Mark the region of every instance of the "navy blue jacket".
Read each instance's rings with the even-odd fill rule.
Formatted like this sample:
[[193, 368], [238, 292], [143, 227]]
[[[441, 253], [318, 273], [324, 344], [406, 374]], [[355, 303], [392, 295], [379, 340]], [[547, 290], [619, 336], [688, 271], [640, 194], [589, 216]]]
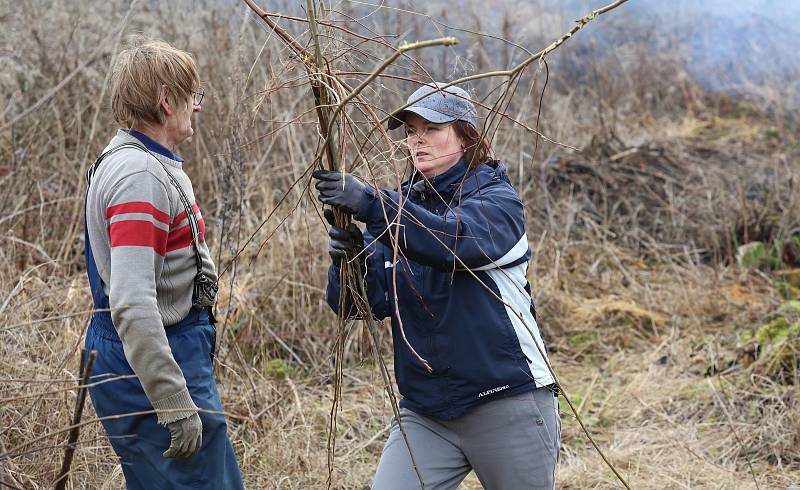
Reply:
[[[396, 381], [403, 397], [401, 406], [425, 415], [442, 419], [454, 419], [478, 404], [497, 398], [522, 393], [553, 382], [542, 356], [544, 347], [536, 323], [527, 274], [530, 251], [525, 231], [523, 204], [510, 183], [505, 167], [500, 161], [480, 165], [470, 172], [461, 160], [445, 173], [426, 182], [418, 176], [402, 186], [403, 193], [398, 257], [394, 257], [390, 233], [394, 235], [400, 200], [397, 191], [381, 190], [382, 198], [371, 191], [364, 197], [354, 218], [366, 223], [365, 240], [367, 247], [365, 255], [367, 292], [373, 315], [379, 319], [391, 317], [392, 323]], [[335, 312], [339, 307], [339, 268], [330, 265], [326, 299]], [[403, 341], [396, 311], [396, 305], [408, 343], [432, 366], [430, 373]], [[396, 272], [397, 306], [394, 299], [393, 276]], [[536, 348], [534, 336], [542, 350]]]

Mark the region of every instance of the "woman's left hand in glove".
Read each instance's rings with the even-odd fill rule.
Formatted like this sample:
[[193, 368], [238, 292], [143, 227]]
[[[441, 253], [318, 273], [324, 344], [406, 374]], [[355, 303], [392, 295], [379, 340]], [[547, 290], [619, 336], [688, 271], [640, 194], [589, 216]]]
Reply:
[[[342, 260], [350, 260], [359, 254], [364, 248], [364, 238], [362, 233], [356, 224], [351, 222], [346, 229], [337, 226], [334, 217], [334, 211], [327, 208], [324, 212], [324, 216], [330, 225], [329, 235], [330, 237], [328, 251], [335, 265], [340, 268]], [[357, 267], [360, 262], [356, 262]]]
[[318, 170], [312, 173], [312, 177], [317, 180], [315, 186], [319, 193], [319, 200], [325, 204], [335, 206], [348, 214], [355, 215], [358, 213], [360, 204], [366, 193], [369, 187], [350, 174], [337, 171], [323, 170]]

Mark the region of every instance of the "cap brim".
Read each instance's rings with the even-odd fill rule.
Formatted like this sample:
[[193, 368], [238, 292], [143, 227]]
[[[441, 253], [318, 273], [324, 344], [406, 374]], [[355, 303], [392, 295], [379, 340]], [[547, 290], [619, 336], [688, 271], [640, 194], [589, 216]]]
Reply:
[[412, 113], [416, 114], [428, 121], [437, 124], [451, 122], [457, 119], [457, 118], [429, 109], [420, 107], [411, 107], [391, 115], [388, 120], [387, 127], [390, 130], [398, 128], [404, 124], [407, 114]]

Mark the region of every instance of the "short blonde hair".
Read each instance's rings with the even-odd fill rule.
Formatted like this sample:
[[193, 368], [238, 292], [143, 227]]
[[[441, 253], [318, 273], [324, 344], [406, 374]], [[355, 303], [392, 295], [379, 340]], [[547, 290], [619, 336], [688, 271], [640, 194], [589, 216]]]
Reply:
[[165, 116], [160, 107], [163, 85], [175, 101], [190, 100], [193, 91], [198, 90], [199, 82], [197, 67], [194, 60], [190, 54], [161, 41], [140, 41], [120, 53], [111, 76], [111, 106], [115, 120], [128, 129], [138, 122], [165, 124]]

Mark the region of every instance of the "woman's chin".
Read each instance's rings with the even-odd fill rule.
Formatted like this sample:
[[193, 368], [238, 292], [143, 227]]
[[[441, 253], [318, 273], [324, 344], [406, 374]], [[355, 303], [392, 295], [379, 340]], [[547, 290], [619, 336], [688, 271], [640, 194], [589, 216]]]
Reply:
[[177, 140], [175, 145], [176, 147], [184, 142], [191, 137], [194, 133], [193, 129], [190, 128], [189, 130], [180, 135], [180, 136]]
[[455, 165], [459, 160], [451, 161], [442, 161], [438, 160], [418, 160], [414, 162], [415, 168], [426, 177], [429, 178], [434, 177], [445, 172]]
[[427, 177], [431, 177], [435, 176], [438, 166], [428, 161], [415, 161], [414, 164], [417, 170], [421, 173]]

